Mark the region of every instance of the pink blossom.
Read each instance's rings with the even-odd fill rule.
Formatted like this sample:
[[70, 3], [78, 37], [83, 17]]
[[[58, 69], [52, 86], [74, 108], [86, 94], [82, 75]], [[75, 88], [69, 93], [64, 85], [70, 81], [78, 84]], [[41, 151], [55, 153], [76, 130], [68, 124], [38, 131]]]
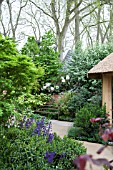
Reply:
[[91, 123], [95, 123], [99, 122], [105, 118], [91, 118], [90, 121]]

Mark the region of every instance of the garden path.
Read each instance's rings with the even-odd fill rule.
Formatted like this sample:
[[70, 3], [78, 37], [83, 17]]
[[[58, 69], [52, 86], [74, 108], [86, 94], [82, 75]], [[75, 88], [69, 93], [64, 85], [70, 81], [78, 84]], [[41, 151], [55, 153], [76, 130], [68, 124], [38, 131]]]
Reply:
[[[83, 143], [84, 145], [87, 149], [87, 154], [89, 154], [93, 155], [93, 158], [107, 158], [108, 160], [112, 160], [113, 158], [113, 146], [110, 146], [105, 149], [100, 155], [95, 152], [103, 145], [94, 143], [86, 142], [84, 141]], [[73, 126], [73, 123], [71, 122], [61, 121], [55, 120], [51, 120], [52, 124], [52, 132], [55, 132], [62, 138], [66, 135], [68, 134], [68, 130]], [[103, 170], [103, 168], [99, 166], [92, 166], [92, 170]], [[90, 166], [91, 165], [87, 164], [86, 170], [91, 170]]]

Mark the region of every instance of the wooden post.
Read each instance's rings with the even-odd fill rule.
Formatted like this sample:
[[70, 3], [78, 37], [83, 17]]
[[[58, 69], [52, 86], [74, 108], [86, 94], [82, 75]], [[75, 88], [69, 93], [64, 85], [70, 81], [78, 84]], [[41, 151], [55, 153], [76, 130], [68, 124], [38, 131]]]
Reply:
[[109, 117], [110, 119], [110, 123], [112, 123], [112, 76], [107, 74], [108, 75], [104, 74], [103, 73], [102, 80], [102, 105], [104, 106], [105, 103], [106, 105], [106, 113], [107, 113], [111, 116]]

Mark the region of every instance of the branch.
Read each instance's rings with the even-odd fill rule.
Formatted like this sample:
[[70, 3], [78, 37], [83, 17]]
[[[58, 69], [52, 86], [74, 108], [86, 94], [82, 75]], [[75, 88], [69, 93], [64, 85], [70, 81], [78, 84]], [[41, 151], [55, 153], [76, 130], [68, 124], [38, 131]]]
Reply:
[[[81, 12], [85, 10], [86, 8], [87, 10], [87, 6], [83, 8], [77, 12], [75, 14], [71, 19], [70, 17], [69, 23], [73, 21], [76, 16], [77, 15]], [[98, 7], [93, 8], [90, 12], [89, 12], [82, 17], [81, 16], [80, 21], [84, 18], [89, 15], [94, 11], [96, 11], [94, 10]]]
[[28, 0], [35, 6], [37, 7], [35, 8], [37, 8], [43, 12], [44, 14], [48, 16], [54, 20], [53, 16], [52, 16], [45, 11], [45, 10], [40, 7], [34, 2], [32, 0]]
[[81, 4], [83, 1], [84, 0], [80, 0], [80, 1], [70, 12], [70, 14], [74, 12]]
[[54, 21], [56, 27], [57, 33], [60, 32], [60, 29], [57, 16], [56, 14], [55, 5], [55, 0], [51, 0], [51, 8]]
[[[15, 24], [15, 31], [17, 29], [18, 23], [19, 22], [20, 14], [21, 14], [22, 9], [27, 5], [28, 2], [28, 0], [27, 0], [23, 6], [21, 6], [21, 4], [20, 4], [20, 9], [19, 9], [19, 12], [16, 20], [16, 24]], [[21, 2], [20, 3], [21, 3]]]

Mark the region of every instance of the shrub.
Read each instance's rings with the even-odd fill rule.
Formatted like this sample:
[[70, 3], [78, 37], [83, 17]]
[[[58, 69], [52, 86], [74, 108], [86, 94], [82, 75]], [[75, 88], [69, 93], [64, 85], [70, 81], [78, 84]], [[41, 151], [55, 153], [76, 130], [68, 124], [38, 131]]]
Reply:
[[28, 37], [28, 39], [26, 43], [23, 47], [21, 51], [21, 53], [29, 56], [33, 59], [32, 60], [37, 67], [41, 66], [44, 70], [44, 74], [43, 79], [41, 78], [41, 82], [43, 80], [44, 82], [45, 83], [50, 81], [54, 79], [58, 76], [59, 72], [60, 67], [61, 69], [61, 64], [60, 60], [58, 56], [59, 55], [58, 52], [56, 52], [53, 46], [55, 45], [55, 39], [53, 34], [52, 31], [47, 31], [42, 37], [41, 41], [38, 43], [35, 39], [34, 37]]
[[72, 121], [72, 120], [75, 116], [75, 112], [73, 111], [72, 113], [69, 109], [69, 103], [72, 98], [73, 97], [75, 93], [73, 92], [66, 92], [62, 95], [61, 96], [58, 100], [57, 103], [59, 107], [59, 119], [62, 120], [67, 120]]
[[47, 124], [45, 127], [44, 119], [41, 120], [36, 122], [32, 119], [26, 119], [25, 116], [20, 125], [20, 128], [17, 128], [13, 127], [8, 129], [6, 128], [1, 127], [0, 140], [0, 146], [1, 144], [0, 153], [0, 169], [5, 170], [5, 169], [9, 170], [13, 169], [22, 170], [28, 170], [45, 169], [43, 170], [49, 169], [47, 170], [52, 169], [52, 170], [57, 169], [61, 170], [66, 169], [64, 170], [72, 169], [73, 167], [72, 160], [78, 156], [85, 153], [86, 149], [83, 147], [82, 143], [79, 143], [66, 137], [62, 139], [55, 134], [51, 134], [51, 124]]
[[80, 109], [81, 105], [83, 107], [86, 103], [90, 101], [93, 102], [98, 100], [99, 103], [101, 103], [101, 99], [100, 96], [102, 96], [102, 90], [101, 80], [92, 80], [87, 77], [87, 74], [90, 69], [100, 61], [106, 57], [108, 55], [113, 52], [113, 45], [112, 43], [109, 43], [101, 45], [98, 44], [93, 47], [89, 48], [88, 48], [84, 50], [81, 48], [81, 44], [79, 44], [77, 45], [75, 50], [72, 54], [72, 58], [71, 61], [69, 61], [67, 68], [67, 73], [70, 77], [70, 84], [69, 89], [73, 90], [78, 95], [75, 95], [72, 99], [69, 104], [70, 110], [75, 110]]
[[72, 137], [74, 137], [74, 131], [75, 133], [75, 138], [78, 139], [83, 140], [87, 140], [95, 142], [101, 142], [101, 140], [98, 136], [99, 123], [95, 124], [92, 124], [90, 121], [91, 118], [101, 117], [105, 118], [106, 116], [106, 114], [105, 107], [101, 108], [100, 106], [89, 103], [89, 104], [86, 105], [82, 108], [76, 113], [76, 117], [74, 122], [74, 126], [73, 130], [70, 130], [69, 135], [70, 137], [72, 133]]
[[[68, 106], [67, 106], [70, 113], [75, 113], [76, 115], [77, 111], [78, 111], [85, 105], [90, 102], [96, 105], [97, 104], [101, 106], [102, 100], [101, 93], [100, 91], [100, 94], [98, 89], [98, 93], [97, 95], [97, 92], [94, 92], [94, 96], [91, 96], [91, 94], [90, 90], [86, 89], [88, 88], [82, 87], [79, 89], [77, 89], [72, 97], [72, 99], [71, 97], [68, 103]], [[98, 96], [99, 94], [101, 95], [99, 96]]]
[[53, 79], [52, 77], [52, 80], [50, 82], [46, 82], [42, 88], [41, 90], [47, 94], [49, 93], [50, 95], [50, 93], [53, 94], [63, 93], [67, 91], [68, 87], [70, 84], [69, 78], [70, 79], [69, 75], [65, 75], [62, 71], [60, 74], [59, 72], [59, 75]]
[[[3, 38], [1, 35], [0, 37], [0, 88], [0, 123], [5, 123], [11, 115], [17, 115], [21, 112], [18, 111], [22, 110], [21, 106], [18, 106], [18, 109], [17, 106], [19, 101], [19, 97], [25, 93], [25, 94], [30, 95], [32, 90], [34, 89], [34, 84], [36, 87], [38, 83], [37, 79], [43, 75], [43, 70], [41, 67], [36, 68], [30, 57], [23, 55], [19, 54], [18, 49], [17, 51], [16, 46], [12, 39], [7, 38]], [[25, 111], [25, 106], [24, 109]]]
[[[89, 90], [92, 90], [93, 87], [93, 93], [95, 88], [98, 90], [98, 81], [94, 80], [90, 80], [87, 78], [87, 74], [90, 69], [100, 61], [106, 57], [108, 55], [113, 52], [113, 45], [112, 43], [108, 43], [106, 44], [100, 45], [98, 44], [93, 47], [88, 48], [84, 50], [82, 49], [81, 44], [78, 44], [78, 45], [72, 55], [72, 59], [69, 63], [67, 69], [67, 71], [71, 78], [70, 81], [71, 85], [70, 87], [75, 89], [80, 87], [84, 86], [88, 88], [89, 88]], [[91, 89], [90, 88], [91, 86]]]

